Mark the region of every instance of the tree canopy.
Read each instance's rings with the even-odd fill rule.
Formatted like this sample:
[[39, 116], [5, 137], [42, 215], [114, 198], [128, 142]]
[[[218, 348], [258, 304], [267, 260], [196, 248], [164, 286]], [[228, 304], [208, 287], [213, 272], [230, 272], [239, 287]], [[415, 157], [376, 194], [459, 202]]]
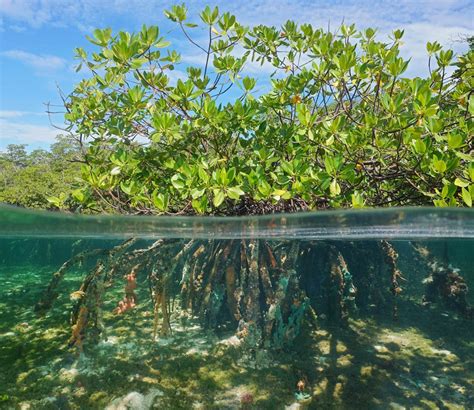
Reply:
[[[67, 128], [87, 149], [82, 170], [82, 186], [72, 192], [74, 200], [93, 210], [126, 213], [165, 213], [236, 214], [324, 208], [413, 205], [471, 206], [474, 195], [473, 131], [474, 97], [474, 51], [458, 56], [436, 42], [427, 43], [428, 76], [411, 78], [403, 76], [410, 62], [399, 55], [404, 30], [395, 30], [387, 41], [379, 40], [375, 29], [356, 30], [355, 25], [343, 25], [332, 31], [289, 21], [279, 28], [260, 25], [251, 28], [239, 24], [233, 15], [206, 7], [196, 23], [188, 19], [186, 6], [178, 5], [164, 12], [203, 57], [194, 65], [172, 48], [157, 26], [145, 26], [137, 33], [112, 33], [112, 29], [96, 29], [89, 40], [97, 49], [90, 54], [81, 48], [75, 49], [80, 65], [89, 72], [65, 101]], [[260, 68], [259, 77], [251, 74]]]

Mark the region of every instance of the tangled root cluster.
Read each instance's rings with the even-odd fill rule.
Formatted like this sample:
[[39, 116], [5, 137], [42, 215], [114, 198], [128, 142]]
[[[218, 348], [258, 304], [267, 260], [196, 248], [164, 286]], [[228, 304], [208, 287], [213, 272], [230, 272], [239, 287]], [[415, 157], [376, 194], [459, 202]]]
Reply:
[[[172, 331], [171, 314], [173, 309], [178, 308], [199, 319], [203, 327], [216, 330], [232, 329], [246, 347], [280, 348], [291, 343], [300, 332], [304, 319], [313, 320], [317, 314], [326, 316], [333, 321], [343, 322], [358, 311], [373, 308], [390, 313], [394, 319], [398, 316], [398, 301], [404, 279], [397, 265], [398, 253], [388, 241], [356, 242], [332, 242], [244, 240], [158, 240], [146, 248], [136, 248], [136, 239], [130, 239], [110, 249], [98, 249], [82, 252], [65, 262], [53, 276], [36, 308], [39, 315], [45, 314], [58, 296], [57, 287], [68, 270], [76, 264], [91, 260], [96, 264], [84, 279], [80, 288], [71, 295], [76, 302], [71, 315], [72, 334], [68, 344], [81, 348], [85, 341], [98, 342], [105, 331], [102, 321], [105, 294], [117, 278], [127, 278], [123, 299], [115, 302], [117, 315], [133, 310], [137, 301], [135, 290], [138, 283], [147, 283], [154, 318], [153, 323], [153, 337], [166, 336]], [[456, 270], [434, 261], [427, 249], [417, 247], [417, 251], [426, 260], [431, 272], [426, 281], [425, 304], [442, 300], [450, 307], [465, 315], [472, 315], [472, 309], [466, 301], [467, 285]]]

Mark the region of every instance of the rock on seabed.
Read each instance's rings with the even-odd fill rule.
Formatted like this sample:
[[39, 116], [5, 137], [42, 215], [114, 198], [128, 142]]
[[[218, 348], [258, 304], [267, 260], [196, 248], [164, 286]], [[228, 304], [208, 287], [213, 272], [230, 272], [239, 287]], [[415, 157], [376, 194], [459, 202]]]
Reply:
[[146, 410], [150, 409], [153, 404], [156, 397], [163, 396], [163, 392], [158, 389], [152, 389], [145, 395], [138, 392], [131, 392], [124, 396], [114, 399], [106, 408], [106, 410]]

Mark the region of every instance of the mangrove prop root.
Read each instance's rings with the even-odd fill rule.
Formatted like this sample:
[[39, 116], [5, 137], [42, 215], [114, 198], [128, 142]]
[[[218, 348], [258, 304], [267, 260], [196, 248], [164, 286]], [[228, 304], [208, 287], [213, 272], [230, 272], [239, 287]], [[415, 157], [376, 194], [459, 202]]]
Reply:
[[326, 290], [328, 301], [328, 314], [331, 319], [336, 320], [344, 319], [347, 315], [345, 311], [343, 300], [344, 281], [341, 267], [341, 263], [339, 259], [340, 255], [341, 254], [334, 249], [330, 249], [335, 256], [331, 257], [330, 268], [330, 274]]
[[136, 241], [136, 239], [128, 239], [127, 241], [111, 249], [99, 249], [87, 250], [79, 253], [67, 261], [53, 274], [48, 286], [43, 293], [40, 299], [35, 306], [35, 310], [40, 317], [45, 314], [52, 306], [58, 295], [57, 288], [67, 272], [69, 270], [74, 266], [82, 263], [89, 258], [104, 256], [112, 260], [116, 253], [126, 249]]
[[356, 308], [355, 297], [357, 293], [357, 289], [354, 284], [352, 274], [349, 272], [347, 263], [341, 252], [338, 252], [337, 258], [338, 262], [338, 269], [342, 275], [341, 304], [341, 311], [343, 319], [347, 319], [351, 311], [356, 311], [357, 307]]
[[83, 341], [85, 328], [87, 323], [88, 315], [88, 311], [87, 307], [83, 305], [80, 309], [78, 315], [77, 320], [72, 326], [72, 334], [68, 342], [68, 347], [77, 346], [81, 351], [83, 347]]
[[98, 292], [103, 293], [105, 290], [105, 281], [107, 277], [106, 274], [110, 269], [114, 269], [114, 263], [116, 258], [120, 258], [125, 251], [137, 241], [132, 238], [108, 250], [104, 259], [97, 262], [96, 266], [84, 279], [78, 291], [74, 293], [79, 295], [79, 299], [73, 310], [72, 319], [72, 323], [76, 322], [78, 313], [81, 306], [85, 303], [90, 303], [89, 298], [96, 298], [95, 303], [98, 307], [96, 308], [100, 310], [100, 304], [99, 302], [102, 298], [102, 294], [98, 295]]
[[162, 316], [162, 324], [160, 334], [160, 336], [164, 337], [171, 333], [171, 326], [169, 316], [166, 289], [164, 288], [159, 291], [155, 291], [154, 298], [154, 316], [153, 339], [155, 340], [157, 336], [158, 332], [159, 322], [159, 313], [161, 310]]
[[469, 290], [466, 282], [457, 269], [448, 264], [444, 264], [438, 259], [431, 255], [430, 251], [426, 247], [418, 246], [414, 246], [417, 253], [426, 261], [429, 268], [429, 273], [423, 282], [426, 286], [422, 302], [426, 305], [440, 301], [447, 307], [452, 310], [458, 312], [465, 317], [470, 318], [474, 317], [474, 309], [469, 303], [467, 299], [467, 294]]
[[259, 240], [252, 240], [247, 243], [244, 241], [242, 244], [242, 251], [246, 260], [245, 266], [247, 271], [247, 279], [244, 285], [243, 296], [243, 316], [239, 325], [239, 330], [244, 333], [250, 343], [257, 346], [261, 343], [262, 336], [261, 332], [262, 316], [262, 310], [260, 304], [259, 271], [258, 260], [259, 244]]
[[225, 279], [226, 289], [227, 303], [228, 307], [233, 319], [238, 322], [241, 318], [239, 309], [238, 304], [238, 299], [236, 295], [237, 287], [237, 270], [234, 264], [229, 263], [225, 271]]
[[153, 268], [148, 276], [149, 286], [153, 303], [154, 318], [153, 331], [153, 338], [155, 339], [158, 333], [160, 311], [162, 318], [162, 324], [160, 332], [160, 336], [166, 336], [171, 333], [170, 309], [171, 305], [169, 302], [169, 291], [171, 287], [174, 272], [179, 264], [181, 259], [187, 257], [187, 255], [195, 249], [195, 245], [194, 241], [188, 241], [183, 248], [176, 252], [176, 243], [172, 241], [162, 245], [159, 250], [159, 256], [158, 261], [155, 260]]
[[390, 243], [385, 240], [381, 240], [381, 246], [384, 252], [385, 257], [385, 261], [389, 268], [391, 277], [390, 278], [391, 285], [390, 286], [390, 291], [393, 296], [393, 318], [396, 319], [398, 318], [398, 309], [397, 296], [403, 291], [398, 280], [403, 279], [400, 271], [397, 267], [398, 254]]
[[58, 296], [57, 288], [67, 271], [77, 264], [82, 264], [85, 259], [107, 254], [108, 250], [104, 249], [96, 249], [92, 250], [87, 250], [79, 253], [68, 260], [53, 274], [48, 286], [35, 306], [35, 312], [40, 315], [44, 315], [51, 307]]
[[326, 289], [328, 301], [328, 313], [331, 318], [335, 320], [344, 320], [348, 319], [350, 310], [355, 310], [355, 297], [356, 289], [352, 281], [352, 276], [349, 271], [345, 260], [341, 252], [335, 247], [331, 247], [330, 252], [330, 270], [329, 279], [326, 286]]
[[216, 253], [215, 262], [209, 275], [207, 275], [207, 280], [205, 281], [204, 298], [202, 302], [201, 313], [201, 317], [206, 327], [211, 328], [217, 328], [225, 301], [225, 295], [227, 287], [226, 282], [226, 273], [233, 260], [232, 255], [235, 254], [235, 248], [234, 241], [226, 241], [217, 249]]
[[[356, 301], [361, 292], [355, 285], [361, 284], [365, 306], [372, 301], [386, 304], [385, 295], [392, 297], [393, 316], [397, 314], [397, 296], [400, 292], [401, 275], [396, 265], [398, 255], [391, 244], [385, 241], [375, 243], [367, 249], [362, 247], [374, 262], [373, 277], [383, 277], [375, 274], [375, 269], [383, 269], [387, 266], [390, 273], [390, 288], [364, 282], [361, 278], [368, 269], [359, 261], [358, 244], [318, 243], [294, 241], [269, 242], [255, 239], [235, 240], [196, 240], [160, 239], [147, 248], [129, 249], [135, 241], [129, 240], [109, 250], [96, 250], [76, 255], [59, 269], [59, 278], [54, 277], [45, 293], [52, 294], [60, 279], [69, 268], [83, 258], [97, 256], [99, 261], [84, 279], [79, 289], [70, 296], [77, 301], [71, 315], [72, 330], [69, 344], [81, 349], [86, 341], [97, 342], [104, 334], [102, 307], [106, 291], [117, 277], [127, 278], [121, 303], [114, 313], [125, 313], [137, 303], [135, 288], [139, 283], [140, 275], [144, 274], [149, 287], [153, 316], [153, 337], [165, 337], [171, 333], [173, 312], [176, 299], [184, 316], [190, 314], [199, 319], [204, 328], [212, 329], [233, 328], [245, 347], [255, 349], [260, 347], [279, 348], [292, 342], [299, 333], [304, 319], [315, 319], [319, 306], [333, 319], [347, 319], [357, 307]], [[453, 305], [457, 303], [460, 310], [469, 311], [467, 307], [463, 308], [463, 282], [452, 275], [448, 286], [455, 287], [449, 299]], [[447, 279], [435, 291], [440, 295], [447, 290]], [[349, 271], [349, 266], [355, 270], [355, 277]]]
[[302, 320], [308, 306], [308, 299], [304, 291], [300, 288], [298, 276], [296, 269], [296, 264], [299, 252], [299, 244], [294, 241], [287, 249], [279, 254], [279, 274], [277, 283], [275, 284], [274, 301], [269, 307], [265, 314], [266, 320], [265, 327], [266, 331], [264, 345], [267, 347], [273, 346], [278, 348], [292, 341], [299, 333]]
[[101, 307], [103, 291], [104, 264], [99, 261], [94, 272], [88, 275], [87, 286], [81, 287], [81, 297], [76, 305], [76, 309], [72, 317], [72, 334], [68, 344], [70, 346], [77, 346], [82, 350], [84, 340], [86, 336], [91, 336], [92, 341], [98, 342], [103, 329], [101, 313]]

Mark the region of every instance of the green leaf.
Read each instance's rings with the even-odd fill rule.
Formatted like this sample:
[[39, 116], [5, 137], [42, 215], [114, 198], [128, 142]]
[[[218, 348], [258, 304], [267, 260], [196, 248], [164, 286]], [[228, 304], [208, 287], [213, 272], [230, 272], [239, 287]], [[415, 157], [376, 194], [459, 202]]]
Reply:
[[469, 102], [468, 109], [470, 115], [474, 115], [474, 97], [472, 94], [469, 98]]
[[162, 39], [160, 40], [153, 45], [157, 48], [163, 48], [168, 47], [171, 43], [168, 41], [166, 41]]
[[468, 207], [472, 207], [472, 198], [470, 193], [467, 189], [463, 188], [462, 189], [462, 197], [464, 202]]
[[214, 190], [214, 194], [213, 203], [214, 207], [218, 208], [223, 202], [225, 198], [225, 195], [223, 190]]
[[172, 176], [171, 181], [172, 185], [178, 190], [182, 190], [185, 186], [184, 181], [183, 182], [179, 174], [176, 174]]
[[414, 147], [416, 152], [420, 154], [424, 154], [426, 151], [426, 145], [421, 139], [417, 139], [412, 141]]
[[445, 184], [444, 183], [443, 188], [441, 192], [441, 196], [443, 199], [447, 197], [449, 192], [449, 184]]
[[186, 20], [187, 14], [187, 10], [186, 5], [183, 4], [179, 5], [173, 5], [171, 9], [172, 10], [165, 10], [164, 13], [166, 17], [175, 22], [181, 22], [185, 20]]
[[236, 175], [236, 169], [234, 166], [227, 171], [227, 176], [226, 185], [232, 182], [234, 179]]
[[455, 185], [459, 187], [465, 188], [465, 187], [469, 186], [469, 182], [463, 180], [459, 178], [456, 178], [454, 182]]
[[448, 206], [447, 202], [443, 199], [439, 200], [434, 200], [433, 202], [436, 207], [448, 207]]
[[133, 59], [130, 63], [130, 64], [133, 69], [137, 69], [141, 67], [141, 66], [147, 62], [148, 62], [148, 59], [144, 58], [136, 58], [138, 59]]
[[265, 198], [271, 195], [272, 189], [270, 185], [267, 181], [263, 180], [260, 180], [259, 183], [258, 188], [258, 190]]
[[471, 162], [469, 165], [468, 169], [468, 173], [472, 183], [473, 181], [474, 183], [474, 162]]
[[256, 79], [248, 77], [244, 77], [242, 80], [242, 84], [243, 84], [245, 90], [248, 91], [252, 90], [255, 87], [256, 83]]
[[53, 196], [54, 197], [49, 197], [48, 196], [47, 201], [58, 208], [61, 208], [63, 206], [63, 202], [64, 202], [61, 198]]
[[227, 195], [232, 199], [238, 200], [240, 197], [241, 196], [245, 194], [243, 190], [240, 187], [236, 186], [227, 189]]
[[199, 166], [198, 169], [198, 174], [200, 179], [206, 184], [209, 182], [210, 177], [209, 175], [203, 167]]
[[462, 145], [463, 141], [462, 137], [460, 134], [456, 133], [457, 134], [450, 133], [448, 136], [448, 144], [449, 148], [453, 149], [458, 148]]
[[363, 196], [360, 192], [356, 191], [351, 196], [352, 206], [355, 208], [363, 208], [365, 204], [365, 202]]
[[79, 189], [77, 189], [71, 192], [71, 193], [74, 199], [78, 200], [76, 201], [83, 203], [86, 198], [85, 194], [84, 194], [83, 190]]
[[463, 160], [471, 162], [474, 161], [474, 157], [466, 153], [461, 152], [457, 151], [456, 150], [455, 155], [458, 157]]
[[194, 188], [192, 189], [191, 189], [190, 193], [193, 199], [197, 199], [203, 196], [205, 192], [205, 189], [202, 189]]
[[285, 161], [281, 161], [280, 165], [281, 169], [287, 174], [290, 175], [294, 175], [293, 163]]
[[206, 213], [208, 205], [208, 200], [207, 196], [202, 196], [201, 198], [197, 199], [193, 199], [192, 202], [193, 209], [194, 209], [200, 214]]
[[152, 199], [154, 206], [160, 210], [161, 211], [166, 211], [168, 207], [169, 201], [169, 195], [167, 194], [159, 193], [156, 189], [152, 194]]
[[137, 188], [135, 181], [131, 180], [128, 184], [124, 181], [121, 182], [120, 185], [121, 188], [124, 193], [128, 195], [132, 195], [136, 192]]
[[200, 15], [201, 18], [203, 22], [209, 25], [213, 25], [217, 20], [218, 14], [219, 12], [217, 7], [216, 7], [211, 11], [210, 7], [206, 6], [204, 10]]
[[331, 146], [334, 142], [334, 135], [329, 136], [326, 140], [325, 143], [326, 146]]
[[287, 200], [291, 198], [291, 193], [286, 190], [282, 189], [275, 189], [272, 194], [273, 198], [274, 198], [277, 200], [283, 199]]
[[441, 173], [441, 174], [445, 172], [447, 167], [447, 166], [445, 162], [446, 161], [435, 159], [432, 164], [433, 168], [436, 172]]
[[329, 187], [330, 189], [330, 193], [332, 197], [339, 195], [341, 192], [341, 188], [339, 184], [336, 179], [333, 179]]
[[117, 166], [113, 168], [110, 173], [112, 175], [119, 175], [121, 172], [121, 167], [119, 166]]

